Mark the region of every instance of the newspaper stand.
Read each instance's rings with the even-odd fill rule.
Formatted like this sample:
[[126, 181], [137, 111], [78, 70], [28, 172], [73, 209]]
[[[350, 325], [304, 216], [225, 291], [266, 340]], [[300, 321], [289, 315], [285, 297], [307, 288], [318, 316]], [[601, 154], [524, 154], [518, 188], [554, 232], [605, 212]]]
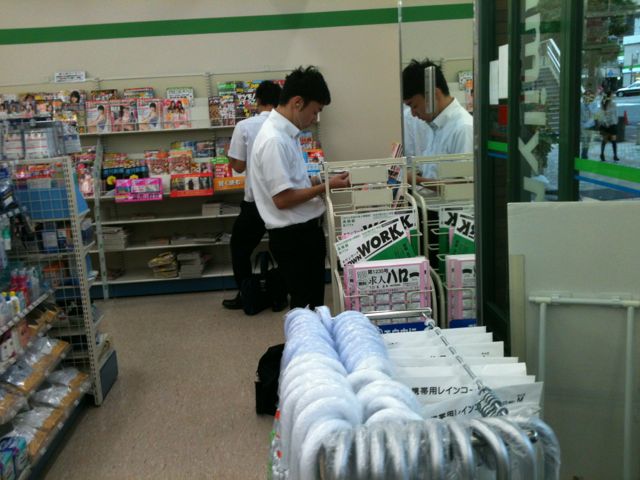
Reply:
[[468, 291], [472, 291], [474, 287], [456, 288], [449, 287], [441, 280], [445, 277], [445, 273], [440, 266], [445, 264], [445, 255], [440, 252], [439, 243], [441, 236], [447, 233], [440, 228], [439, 221], [439, 214], [444, 209], [458, 208], [462, 211], [473, 211], [474, 201], [473, 154], [453, 154], [425, 157], [413, 157], [410, 162], [414, 172], [428, 172], [430, 176], [437, 176], [432, 180], [418, 183], [415, 175], [411, 175], [411, 191], [418, 207], [422, 224], [423, 237], [423, 248], [426, 256], [431, 260], [438, 259], [433, 262], [432, 268], [440, 274], [433, 279], [434, 288], [437, 294], [438, 304], [438, 310], [445, 313], [440, 317], [440, 324], [448, 326], [450, 321], [445, 298], [460, 291], [464, 294]]
[[[363, 295], [347, 297], [343, 281], [343, 271], [338, 258], [335, 242], [346, 235], [343, 225], [345, 218], [360, 214], [373, 214], [383, 216], [387, 213], [390, 218], [405, 214], [412, 215], [415, 220], [415, 225], [410, 236], [412, 244], [417, 246], [416, 254], [422, 254], [422, 231], [418, 215], [418, 206], [413, 196], [408, 193], [406, 158], [390, 158], [386, 159], [334, 162], [325, 164], [324, 172], [326, 185], [327, 221], [329, 244], [329, 253], [334, 310], [341, 313], [350, 302], [361, 299]], [[407, 292], [402, 299], [394, 298], [392, 309], [411, 310], [410, 306], [415, 304], [418, 297], [433, 297], [433, 290], [428, 288], [423, 291]], [[329, 189], [329, 177], [347, 171], [352, 185], [346, 188]], [[433, 278], [436, 274], [430, 268], [428, 278]], [[437, 308], [433, 309], [434, 318], [437, 318]], [[429, 302], [434, 308], [433, 298]]]

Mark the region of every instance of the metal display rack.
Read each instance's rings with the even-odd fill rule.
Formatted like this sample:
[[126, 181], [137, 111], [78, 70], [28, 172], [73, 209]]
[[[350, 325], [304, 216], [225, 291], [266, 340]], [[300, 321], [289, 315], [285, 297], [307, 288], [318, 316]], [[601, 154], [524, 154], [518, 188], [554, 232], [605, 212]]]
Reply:
[[[413, 196], [408, 193], [407, 164], [404, 158], [383, 159], [336, 162], [326, 163], [324, 172], [326, 185], [327, 221], [329, 244], [329, 251], [334, 307], [335, 312], [345, 311], [345, 290], [343, 284], [343, 274], [334, 243], [342, 237], [342, 219], [347, 215], [372, 213], [383, 215], [388, 212], [389, 217], [405, 214], [413, 215], [416, 221], [415, 233], [411, 235], [412, 243], [421, 249], [423, 233], [418, 216], [418, 206]], [[349, 188], [329, 189], [329, 176], [348, 171], [351, 184]], [[410, 309], [409, 305], [419, 295], [431, 295], [434, 318], [438, 318], [438, 310], [434, 300], [434, 293], [431, 288], [429, 291], [417, 292], [405, 296], [404, 303], [397, 305], [403, 310]], [[393, 183], [389, 183], [390, 173], [393, 178]], [[431, 269], [429, 276], [434, 278], [434, 273]], [[417, 256], [422, 252], [416, 251]]]
[[442, 317], [447, 320], [442, 325], [448, 325], [450, 320], [446, 306], [446, 299], [453, 290], [465, 292], [468, 288], [451, 289], [442, 280], [445, 276], [440, 266], [444, 264], [445, 256], [440, 253], [439, 242], [441, 236], [447, 233], [440, 230], [439, 215], [443, 208], [457, 208], [473, 210], [474, 202], [473, 154], [452, 154], [426, 157], [412, 157], [409, 163], [413, 172], [429, 172], [430, 176], [438, 176], [432, 180], [418, 182], [417, 175], [411, 175], [411, 191], [417, 203], [423, 230], [423, 246], [425, 254], [433, 265], [434, 270], [440, 275], [434, 277], [434, 287], [437, 293], [439, 312], [445, 312]]
[[[28, 266], [36, 265], [43, 273], [43, 278], [54, 292], [51, 300], [57, 310], [56, 321], [51, 324], [50, 335], [65, 341], [71, 345], [71, 350], [64, 361], [65, 365], [74, 366], [90, 375], [92, 382], [91, 392], [96, 405], [101, 405], [115, 379], [113, 372], [107, 375], [101, 368], [110, 361], [110, 369], [116, 361], [112, 342], [107, 335], [98, 330], [104, 315], [91, 301], [89, 290], [97, 275], [88, 256], [95, 243], [94, 234], [88, 209], [77, 188], [75, 177], [75, 169], [69, 156], [38, 160], [18, 161], [13, 164], [17, 201], [28, 214], [27, 221], [20, 231], [20, 235], [10, 255], [20, 264]], [[45, 172], [42, 178], [35, 172]]]

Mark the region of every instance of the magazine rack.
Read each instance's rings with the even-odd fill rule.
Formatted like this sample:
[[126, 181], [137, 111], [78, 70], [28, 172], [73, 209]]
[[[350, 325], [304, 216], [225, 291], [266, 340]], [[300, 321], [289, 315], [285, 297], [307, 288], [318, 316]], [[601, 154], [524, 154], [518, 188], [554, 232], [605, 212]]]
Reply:
[[423, 236], [423, 247], [425, 254], [433, 264], [433, 269], [439, 273], [433, 280], [434, 288], [437, 293], [439, 311], [443, 312], [441, 325], [448, 326], [450, 321], [446, 304], [446, 298], [460, 290], [463, 295], [468, 289], [450, 289], [443, 281], [445, 275], [442, 267], [445, 262], [445, 256], [440, 253], [440, 241], [444, 239], [449, 230], [440, 229], [439, 220], [441, 212], [448, 209], [459, 209], [463, 211], [473, 211], [474, 199], [473, 154], [452, 154], [426, 157], [412, 157], [410, 166], [414, 172], [425, 172], [429, 176], [437, 177], [430, 181], [418, 182], [415, 175], [411, 175], [411, 191], [417, 203], [422, 224]]
[[[355, 218], [368, 217], [370, 224], [377, 223], [384, 218], [392, 218], [401, 215], [412, 216], [415, 220], [415, 227], [410, 235], [412, 245], [417, 246], [415, 253], [419, 255], [422, 251], [421, 228], [418, 218], [418, 207], [413, 196], [408, 193], [406, 161], [403, 157], [371, 160], [332, 162], [325, 164], [324, 172], [326, 185], [327, 223], [334, 311], [339, 312], [344, 311], [346, 306], [361, 298], [347, 297], [343, 279], [343, 271], [338, 258], [335, 242], [350, 234], [346, 226]], [[433, 290], [429, 286], [423, 290], [408, 293], [402, 298], [395, 298], [392, 303], [394, 309], [411, 310], [417, 297], [433, 298]], [[329, 177], [342, 172], [349, 172], [351, 187], [335, 189], [329, 189]], [[434, 273], [430, 268], [427, 276], [433, 279]], [[438, 309], [434, 308], [434, 318], [438, 317]], [[429, 307], [436, 307], [431, 299]], [[372, 215], [378, 219], [371, 221]]]

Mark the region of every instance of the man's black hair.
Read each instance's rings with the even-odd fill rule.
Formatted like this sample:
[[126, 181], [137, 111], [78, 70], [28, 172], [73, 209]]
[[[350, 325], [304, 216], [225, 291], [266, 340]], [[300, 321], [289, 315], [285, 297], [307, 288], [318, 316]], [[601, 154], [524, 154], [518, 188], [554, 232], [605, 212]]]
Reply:
[[267, 106], [271, 106], [275, 107], [278, 105], [282, 89], [279, 85], [271, 81], [267, 80], [261, 82], [256, 90], [255, 97], [257, 102], [262, 105]]
[[445, 78], [440, 67], [428, 59], [421, 62], [412, 59], [409, 65], [403, 70], [402, 77], [402, 82], [403, 100], [407, 100], [417, 94], [424, 95], [425, 91], [424, 71], [427, 67], [434, 66], [436, 73], [436, 87], [440, 89], [445, 96], [449, 96], [450, 92]]
[[329, 105], [331, 101], [330, 92], [322, 74], [313, 66], [309, 66], [306, 68], [300, 67], [295, 70], [286, 76], [284, 85], [280, 99], [280, 105], [286, 105], [290, 99], [296, 96], [301, 96], [304, 100], [305, 107], [310, 101], [315, 101], [323, 105]]

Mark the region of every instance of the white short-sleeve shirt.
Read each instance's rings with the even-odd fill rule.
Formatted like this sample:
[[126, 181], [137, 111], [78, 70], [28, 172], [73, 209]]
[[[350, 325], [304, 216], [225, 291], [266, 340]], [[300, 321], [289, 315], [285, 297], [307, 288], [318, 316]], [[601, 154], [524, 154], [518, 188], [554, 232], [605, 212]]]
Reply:
[[[473, 153], [473, 118], [471, 114], [462, 107], [455, 97], [453, 100], [433, 121], [428, 124], [433, 132], [428, 145], [422, 154], [424, 156], [433, 156], [442, 154]], [[437, 172], [434, 172], [435, 164], [425, 164], [423, 168], [422, 176], [433, 178], [437, 178]]]
[[288, 189], [308, 188], [312, 186], [307, 172], [299, 142], [299, 129], [276, 110], [272, 110], [255, 139], [250, 161], [252, 168], [252, 173], [250, 177], [251, 188], [258, 210], [268, 229], [280, 228], [296, 224], [300, 224], [321, 216], [325, 210], [324, 201], [319, 197], [315, 197], [308, 201], [288, 209], [278, 209], [272, 198], [279, 193]]
[[253, 146], [256, 136], [269, 115], [269, 111], [264, 111], [257, 115], [241, 121], [235, 126], [227, 155], [239, 161], [246, 162], [245, 179], [245, 189], [244, 200], [253, 203], [254, 199], [250, 184], [250, 159]]

